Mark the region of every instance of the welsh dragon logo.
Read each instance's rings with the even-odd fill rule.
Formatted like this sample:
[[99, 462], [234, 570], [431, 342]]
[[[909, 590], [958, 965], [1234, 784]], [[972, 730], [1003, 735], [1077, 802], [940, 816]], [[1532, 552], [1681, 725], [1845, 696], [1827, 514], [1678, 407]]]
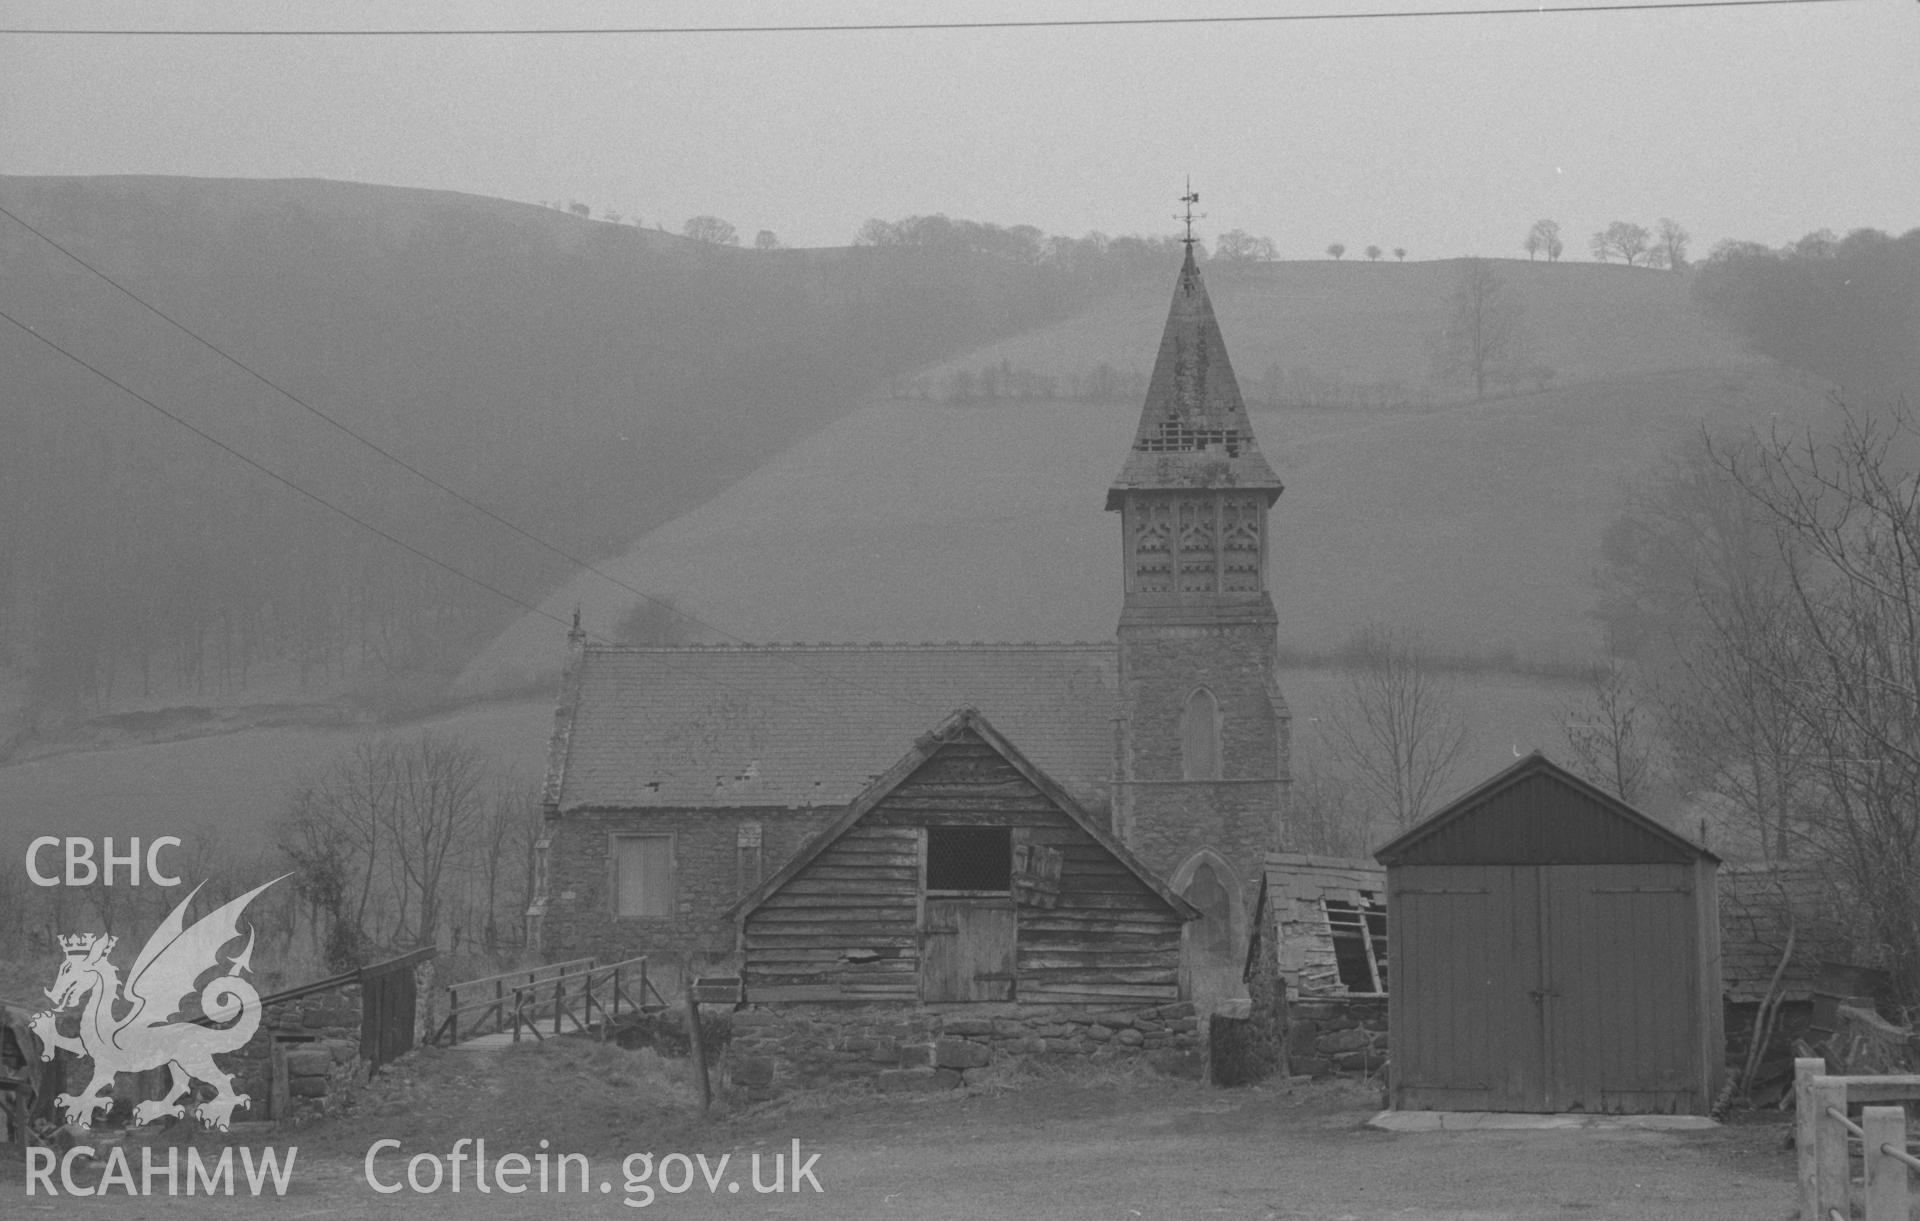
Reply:
[[[254, 939], [249, 925], [245, 945], [237, 954], [222, 954], [242, 933], [238, 923], [242, 910], [279, 877], [237, 897], [186, 927], [185, 912], [198, 886], [163, 920], [134, 961], [124, 985], [110, 957], [118, 938], [88, 932], [59, 938], [66, 956], [52, 987], [44, 991], [53, 1007], [35, 1014], [30, 1024], [45, 1062], [60, 1048], [93, 1060], [93, 1077], [84, 1092], [56, 1096], [69, 1125], [90, 1128], [97, 1113], [109, 1108], [116, 1074], [168, 1066], [171, 1080], [164, 1098], [139, 1102], [132, 1113], [138, 1125], [186, 1114], [180, 1102], [196, 1079], [213, 1087], [216, 1096], [196, 1106], [197, 1115], [208, 1128], [228, 1130], [233, 1109], [250, 1105], [250, 1096], [233, 1092], [231, 1076], [218, 1068], [212, 1056], [244, 1046], [258, 1028], [261, 1005], [256, 988], [240, 976], [249, 971]], [[58, 1033], [56, 1019], [83, 1003], [76, 1038]], [[181, 1015], [186, 1003], [195, 997], [208, 1025]]]

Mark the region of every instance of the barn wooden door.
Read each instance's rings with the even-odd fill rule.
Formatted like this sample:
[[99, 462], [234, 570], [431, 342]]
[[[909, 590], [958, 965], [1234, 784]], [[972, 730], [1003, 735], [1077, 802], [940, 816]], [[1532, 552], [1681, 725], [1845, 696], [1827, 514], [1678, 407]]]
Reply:
[[921, 995], [924, 1002], [996, 1001], [1012, 999], [1016, 945], [1016, 913], [1010, 898], [930, 898], [926, 899], [921, 962]]
[[1697, 1109], [1699, 1091], [1698, 964], [1695, 950], [1693, 877], [1690, 865], [1542, 866], [1542, 901], [1548, 1096], [1548, 1110], [1670, 1112]]
[[1402, 1109], [1532, 1111], [1549, 1110], [1543, 1013], [1542, 959], [1538, 920], [1539, 870], [1523, 866], [1407, 866], [1401, 869], [1388, 906], [1394, 975], [1389, 990], [1393, 1056], [1392, 1088], [1395, 1106]]

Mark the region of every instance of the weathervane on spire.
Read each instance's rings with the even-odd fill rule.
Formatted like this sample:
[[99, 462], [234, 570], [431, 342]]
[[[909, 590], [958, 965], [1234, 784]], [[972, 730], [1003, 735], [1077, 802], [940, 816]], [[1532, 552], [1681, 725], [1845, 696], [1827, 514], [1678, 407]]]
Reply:
[[[1193, 235], [1192, 225], [1196, 217], [1192, 206], [1199, 202], [1200, 196], [1191, 189], [1191, 180], [1189, 175], [1186, 185], [1186, 193], [1180, 198], [1185, 206], [1184, 215], [1176, 215], [1175, 219], [1185, 220], [1186, 232], [1183, 242], [1190, 250], [1196, 240]], [[1203, 219], [1205, 214], [1199, 214]]]

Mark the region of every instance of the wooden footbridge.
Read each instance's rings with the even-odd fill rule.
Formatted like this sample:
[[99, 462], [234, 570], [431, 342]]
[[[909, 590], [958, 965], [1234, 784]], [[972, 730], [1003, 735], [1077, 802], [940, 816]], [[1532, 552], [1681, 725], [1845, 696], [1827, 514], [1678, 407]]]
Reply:
[[535, 1041], [567, 1033], [606, 1033], [623, 1013], [649, 1013], [664, 1010], [666, 1002], [648, 976], [648, 959], [643, 956], [601, 966], [594, 958], [575, 959], [448, 985], [448, 1013], [434, 1034], [434, 1043], [476, 1051], [522, 1042], [523, 1032]]

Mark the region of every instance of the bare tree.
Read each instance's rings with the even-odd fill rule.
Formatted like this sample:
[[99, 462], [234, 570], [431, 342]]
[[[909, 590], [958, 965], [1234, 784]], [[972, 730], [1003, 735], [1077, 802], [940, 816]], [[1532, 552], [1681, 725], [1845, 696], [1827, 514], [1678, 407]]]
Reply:
[[1616, 657], [1591, 669], [1586, 689], [1578, 700], [1563, 707], [1560, 720], [1569, 751], [1572, 771], [1630, 804], [1641, 799], [1650, 781], [1657, 728], [1655, 711], [1636, 688], [1628, 665]]
[[392, 755], [393, 779], [398, 797], [388, 808], [391, 858], [404, 882], [400, 889], [399, 935], [420, 944], [436, 944], [451, 876], [467, 864], [485, 816], [487, 774], [484, 756], [473, 746], [452, 738], [425, 732], [409, 744], [395, 747]]
[[487, 811], [479, 830], [475, 881], [480, 892], [480, 935], [483, 947], [489, 954], [497, 952], [502, 942], [502, 915], [508, 927], [516, 926], [530, 899], [515, 882], [527, 873], [526, 858], [541, 822], [538, 788], [496, 778], [491, 789]]
[[731, 223], [712, 215], [702, 215], [688, 219], [683, 228], [683, 235], [696, 241], [716, 245], [734, 246], [740, 243], [738, 231]]
[[1886, 415], [1842, 405], [1832, 438], [1775, 433], [1745, 450], [1716, 451], [1721, 468], [1771, 523], [1785, 577], [1784, 615], [1765, 632], [1726, 637], [1739, 658], [1806, 736], [1815, 791], [1804, 821], [1809, 850], [1862, 912], [1869, 947], [1881, 954], [1905, 1003], [1920, 1004], [1920, 811], [1920, 479], [1914, 472], [1920, 432], [1905, 411]]
[[1688, 232], [1676, 222], [1669, 218], [1660, 218], [1650, 252], [1650, 264], [1674, 270], [1684, 270], [1688, 265], [1686, 254], [1690, 239]]
[[1545, 253], [1550, 261], [1557, 260], [1561, 250], [1560, 227], [1556, 221], [1543, 218], [1534, 222], [1530, 227], [1523, 245], [1529, 256], [1530, 261], [1539, 253]]
[[1348, 652], [1346, 682], [1322, 724], [1329, 754], [1350, 780], [1358, 797], [1387, 814], [1394, 829], [1405, 829], [1426, 815], [1466, 750], [1469, 736], [1451, 679], [1424, 656], [1416, 638], [1374, 624], [1364, 629]]
[[1472, 258], [1463, 261], [1460, 279], [1451, 300], [1448, 321], [1434, 358], [1440, 374], [1448, 380], [1472, 384], [1476, 398], [1485, 398], [1488, 382], [1517, 365], [1521, 344], [1519, 310], [1501, 278], [1495, 274], [1487, 260]]
[[1605, 229], [1594, 234], [1590, 240], [1590, 248], [1596, 259], [1604, 263], [1613, 255], [1617, 255], [1630, 266], [1639, 264], [1651, 246], [1652, 236], [1646, 228], [1637, 224], [1615, 220]]
[[1221, 234], [1217, 240], [1214, 258], [1230, 262], [1259, 262], [1272, 261], [1276, 256], [1276, 247], [1271, 239], [1254, 235], [1244, 230], [1234, 229]]
[[1359, 808], [1352, 785], [1321, 757], [1325, 744], [1297, 741], [1287, 802], [1284, 840], [1287, 850], [1347, 857], [1363, 856], [1369, 847], [1369, 829], [1365, 811]]
[[412, 739], [365, 739], [298, 786], [277, 833], [280, 853], [299, 870], [299, 889], [320, 929], [322, 948], [337, 965], [349, 965], [368, 947], [382, 944], [433, 943], [442, 929], [447, 906], [468, 870], [476, 866], [491, 777], [482, 753], [458, 739], [427, 733]]
[[617, 622], [612, 632], [613, 639], [620, 644], [642, 646], [668, 646], [692, 643], [701, 635], [701, 624], [681, 612], [675, 600], [670, 596], [647, 597], [633, 605]]
[[[1786, 647], [1788, 587], [1779, 538], [1757, 505], [1735, 484], [1704, 439], [1677, 454], [1630, 495], [1628, 510], [1603, 535], [1598, 617], [1607, 625], [1610, 644], [1643, 675], [1659, 676], [1646, 684], [1677, 781], [1691, 793], [1712, 795], [1732, 849], [1779, 861], [1803, 852], [1800, 828], [1810, 792], [1809, 741], [1775, 688], [1751, 663], [1752, 652], [1771, 639], [1770, 652]], [[1717, 453], [1750, 461], [1745, 448], [1721, 442]]]

